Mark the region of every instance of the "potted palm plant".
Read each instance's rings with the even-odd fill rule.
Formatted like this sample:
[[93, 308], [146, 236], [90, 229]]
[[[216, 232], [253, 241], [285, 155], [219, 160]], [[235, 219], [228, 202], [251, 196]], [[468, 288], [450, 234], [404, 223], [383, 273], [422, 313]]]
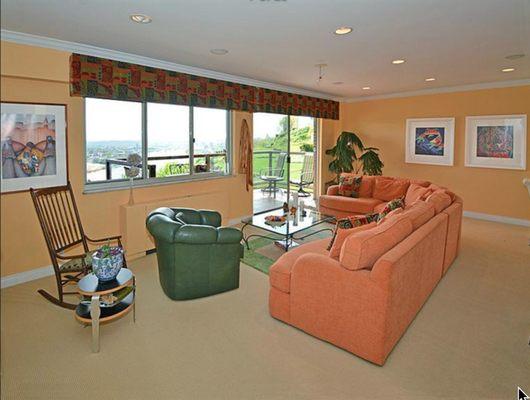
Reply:
[[360, 138], [355, 133], [351, 132], [343, 131], [339, 136], [334, 147], [325, 151], [326, 154], [334, 157], [329, 164], [329, 170], [336, 175], [334, 180], [327, 182], [328, 185], [337, 184], [341, 173], [346, 172], [358, 174], [373, 175], [382, 175], [382, 169], [384, 165], [380, 158], [378, 153], [379, 149], [374, 147], [365, 147]]

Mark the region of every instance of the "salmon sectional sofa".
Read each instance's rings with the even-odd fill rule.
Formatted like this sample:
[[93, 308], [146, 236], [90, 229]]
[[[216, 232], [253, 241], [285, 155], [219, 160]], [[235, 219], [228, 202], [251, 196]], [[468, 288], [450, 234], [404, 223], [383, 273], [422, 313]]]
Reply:
[[340, 198], [335, 195], [337, 188], [331, 186], [326, 196], [321, 196], [320, 209], [325, 213], [341, 216], [378, 212], [391, 200], [397, 197], [404, 197], [405, 208], [367, 229], [353, 229], [344, 240], [338, 257], [332, 257], [327, 249], [330, 239], [317, 240], [297, 247], [281, 256], [270, 269], [269, 311], [273, 317], [379, 365], [383, 365], [387, 357], [458, 254], [463, 204], [461, 199], [445, 188], [434, 185], [428, 182], [386, 177], [363, 177], [360, 198]]

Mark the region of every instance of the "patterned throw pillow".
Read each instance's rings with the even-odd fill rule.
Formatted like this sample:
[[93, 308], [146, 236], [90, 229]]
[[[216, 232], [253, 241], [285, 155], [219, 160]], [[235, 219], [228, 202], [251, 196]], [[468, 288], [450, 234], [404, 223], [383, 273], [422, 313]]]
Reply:
[[362, 181], [362, 177], [348, 176], [339, 176], [339, 186], [338, 193], [340, 196], [351, 197], [355, 198], [359, 197], [359, 192]]
[[388, 214], [392, 211], [398, 208], [404, 208], [405, 206], [404, 201], [404, 197], [402, 197], [389, 201], [385, 207], [378, 215], [376, 222], [378, 222], [381, 220]]
[[400, 207], [391, 211], [382, 218], [377, 221], [377, 225], [379, 225], [391, 219], [396, 215], [401, 213], [405, 210], [404, 209]]
[[377, 221], [378, 213], [370, 213], [372, 214], [367, 214], [363, 216], [352, 216], [340, 219], [337, 220], [336, 227], [332, 237], [330, 243], [327, 248], [328, 252], [332, 248], [337, 236], [338, 230], [346, 230], [351, 229]]

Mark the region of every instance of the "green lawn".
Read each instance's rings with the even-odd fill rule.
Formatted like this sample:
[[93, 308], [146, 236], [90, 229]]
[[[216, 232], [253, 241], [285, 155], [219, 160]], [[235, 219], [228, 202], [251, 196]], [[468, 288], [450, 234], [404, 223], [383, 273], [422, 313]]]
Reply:
[[[260, 173], [263, 170], [267, 171], [269, 166], [269, 158], [268, 154], [254, 154], [253, 161], [254, 188], [259, 189], [267, 186], [267, 183], [259, 179]], [[299, 180], [303, 164], [303, 155], [292, 155], [291, 158], [292, 159], [290, 172], [291, 176], [291, 180]], [[285, 189], [287, 188], [287, 163], [285, 163], [284, 179], [279, 184], [279, 186]], [[273, 169], [276, 165], [278, 155], [273, 153], [272, 162]], [[310, 192], [312, 188], [308, 188]]]

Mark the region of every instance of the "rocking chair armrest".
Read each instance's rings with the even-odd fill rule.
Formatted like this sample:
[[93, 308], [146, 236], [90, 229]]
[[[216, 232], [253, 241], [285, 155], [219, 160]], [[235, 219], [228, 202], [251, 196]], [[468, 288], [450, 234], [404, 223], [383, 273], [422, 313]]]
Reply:
[[82, 253], [84, 254], [71, 255], [67, 255], [69, 256], [56, 254], [55, 255], [58, 259], [65, 260], [81, 259], [85, 259], [88, 253]]
[[102, 242], [115, 240], [120, 241], [121, 239], [121, 235], [114, 236], [98, 239], [92, 239], [85, 235], [85, 237], [89, 242], [94, 243], [100, 243]]

